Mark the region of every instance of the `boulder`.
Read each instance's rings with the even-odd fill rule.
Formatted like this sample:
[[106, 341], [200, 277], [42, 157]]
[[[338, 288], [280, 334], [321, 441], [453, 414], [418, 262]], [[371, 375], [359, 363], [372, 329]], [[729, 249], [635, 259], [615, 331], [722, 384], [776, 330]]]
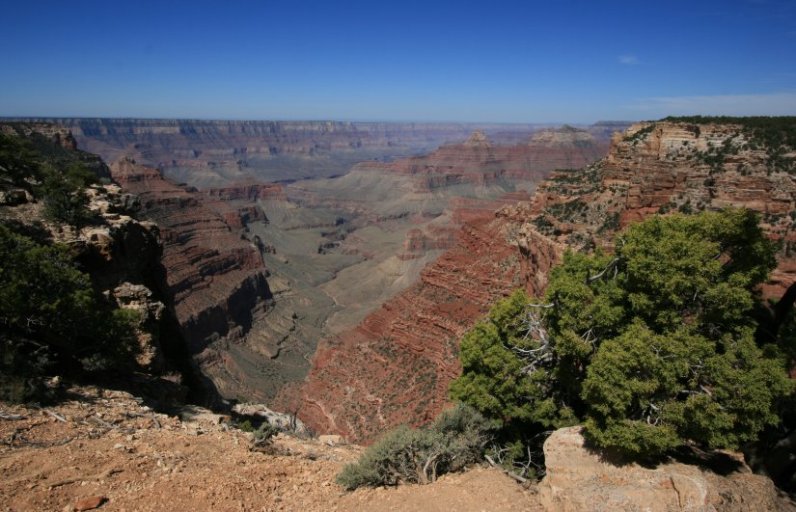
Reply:
[[14, 206], [26, 203], [32, 200], [30, 193], [22, 189], [13, 189], [9, 190], [0, 191], [0, 206]]
[[726, 512], [795, 510], [779, 497], [775, 487], [770, 479], [752, 473], [739, 456], [722, 454], [724, 461], [721, 475], [703, 467], [669, 460], [654, 467], [646, 467], [626, 461], [618, 465], [606, 459], [604, 455], [587, 447], [581, 427], [569, 427], [554, 432], [544, 444], [544, 450], [547, 473], [539, 486], [540, 499], [546, 510], [560, 512], [603, 512], [626, 511], [665, 512]]
[[233, 406], [233, 411], [237, 414], [243, 416], [253, 416], [258, 417], [280, 430], [292, 432], [298, 434], [305, 434], [309, 433], [307, 427], [297, 418], [293, 415], [274, 411], [262, 404], [252, 403], [241, 403]]

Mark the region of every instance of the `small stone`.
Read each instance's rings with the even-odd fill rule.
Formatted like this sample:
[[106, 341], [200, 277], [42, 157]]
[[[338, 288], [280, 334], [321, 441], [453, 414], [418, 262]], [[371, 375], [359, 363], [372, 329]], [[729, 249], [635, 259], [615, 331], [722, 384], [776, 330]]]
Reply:
[[88, 510], [92, 510], [97, 508], [101, 506], [108, 499], [103, 496], [94, 496], [92, 497], [84, 498], [76, 502], [74, 506], [74, 510], [80, 512]]
[[318, 437], [318, 441], [329, 446], [335, 446], [339, 445], [344, 444], [343, 438], [339, 435], [321, 435]]

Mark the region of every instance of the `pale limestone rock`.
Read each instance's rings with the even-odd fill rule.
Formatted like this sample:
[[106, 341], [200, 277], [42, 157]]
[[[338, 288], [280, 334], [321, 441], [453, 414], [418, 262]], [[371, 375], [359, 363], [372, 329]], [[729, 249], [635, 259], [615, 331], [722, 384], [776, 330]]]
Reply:
[[541, 502], [549, 512], [603, 512], [626, 511], [651, 512], [727, 512], [788, 510], [778, 497], [773, 483], [767, 478], [752, 474], [742, 461], [737, 462], [737, 469], [724, 477], [699, 467], [675, 462], [668, 462], [651, 469], [632, 463], [617, 466], [607, 461], [598, 453], [585, 448], [580, 426], [555, 431], [544, 444], [545, 459], [547, 474], [539, 486]]

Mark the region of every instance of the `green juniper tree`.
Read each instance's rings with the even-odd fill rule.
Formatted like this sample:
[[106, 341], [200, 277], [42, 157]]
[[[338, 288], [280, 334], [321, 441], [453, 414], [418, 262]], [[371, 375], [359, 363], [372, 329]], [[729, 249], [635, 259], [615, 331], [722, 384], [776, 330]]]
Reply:
[[584, 423], [586, 435], [595, 445], [639, 457], [658, 456], [686, 442], [710, 448], [735, 448], [754, 439], [765, 426], [779, 422], [779, 406], [794, 388], [786, 373], [787, 361], [780, 338], [761, 340], [755, 338], [761, 302], [755, 291], [775, 265], [774, 247], [763, 234], [755, 214], [744, 209], [688, 215], [655, 216], [617, 235], [615, 255], [566, 253], [561, 265], [552, 270], [544, 300], [532, 301], [520, 291], [495, 306], [489, 316], [463, 337], [461, 345], [462, 376], [451, 384], [451, 397], [468, 403], [502, 425], [506, 442], [568, 424]]
[[65, 248], [42, 245], [0, 224], [0, 398], [21, 401], [42, 398], [41, 377], [48, 375], [78, 376], [82, 374], [133, 368], [137, 344], [134, 328], [137, 312], [115, 308], [103, 301], [94, 290], [88, 275], [78, 270]]

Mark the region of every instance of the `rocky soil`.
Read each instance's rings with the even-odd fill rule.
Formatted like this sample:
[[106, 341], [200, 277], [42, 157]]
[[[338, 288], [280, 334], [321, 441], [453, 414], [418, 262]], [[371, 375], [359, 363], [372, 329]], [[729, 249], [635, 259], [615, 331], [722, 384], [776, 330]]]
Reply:
[[498, 470], [476, 467], [465, 473], [447, 476], [428, 486], [412, 485], [345, 492], [333, 479], [344, 463], [357, 459], [360, 447], [335, 444], [338, 440], [299, 439], [280, 434], [266, 452], [252, 450], [251, 436], [218, 421], [225, 418], [210, 414], [194, 414], [184, 420], [154, 412], [139, 400], [124, 392], [83, 387], [70, 390], [70, 399], [58, 406], [42, 408], [16, 406], [0, 403], [0, 511], [57, 511], [97, 509], [111, 511], [213, 510], [218, 511], [446, 511], [541, 511], [535, 490], [524, 489]]
[[115, 511], [210, 510], [226, 512], [303, 511], [367, 511], [558, 512], [627, 511], [696, 512], [795, 512], [796, 505], [766, 478], [752, 474], [736, 454], [716, 454], [710, 460], [672, 461], [649, 467], [608, 460], [586, 446], [578, 428], [561, 429], [548, 438], [544, 448], [549, 474], [538, 484], [520, 485], [496, 468], [475, 466], [462, 473], [445, 475], [431, 485], [405, 485], [345, 491], [333, 481], [344, 464], [356, 460], [363, 448], [345, 443], [339, 436], [297, 437], [279, 433], [267, 447], [254, 447], [251, 435], [231, 426], [229, 417], [188, 405], [174, 411], [174, 416], [155, 412], [141, 399], [121, 391], [86, 386], [71, 388], [62, 404], [47, 407], [13, 405], [0, 402], [0, 512], [100, 510]]

